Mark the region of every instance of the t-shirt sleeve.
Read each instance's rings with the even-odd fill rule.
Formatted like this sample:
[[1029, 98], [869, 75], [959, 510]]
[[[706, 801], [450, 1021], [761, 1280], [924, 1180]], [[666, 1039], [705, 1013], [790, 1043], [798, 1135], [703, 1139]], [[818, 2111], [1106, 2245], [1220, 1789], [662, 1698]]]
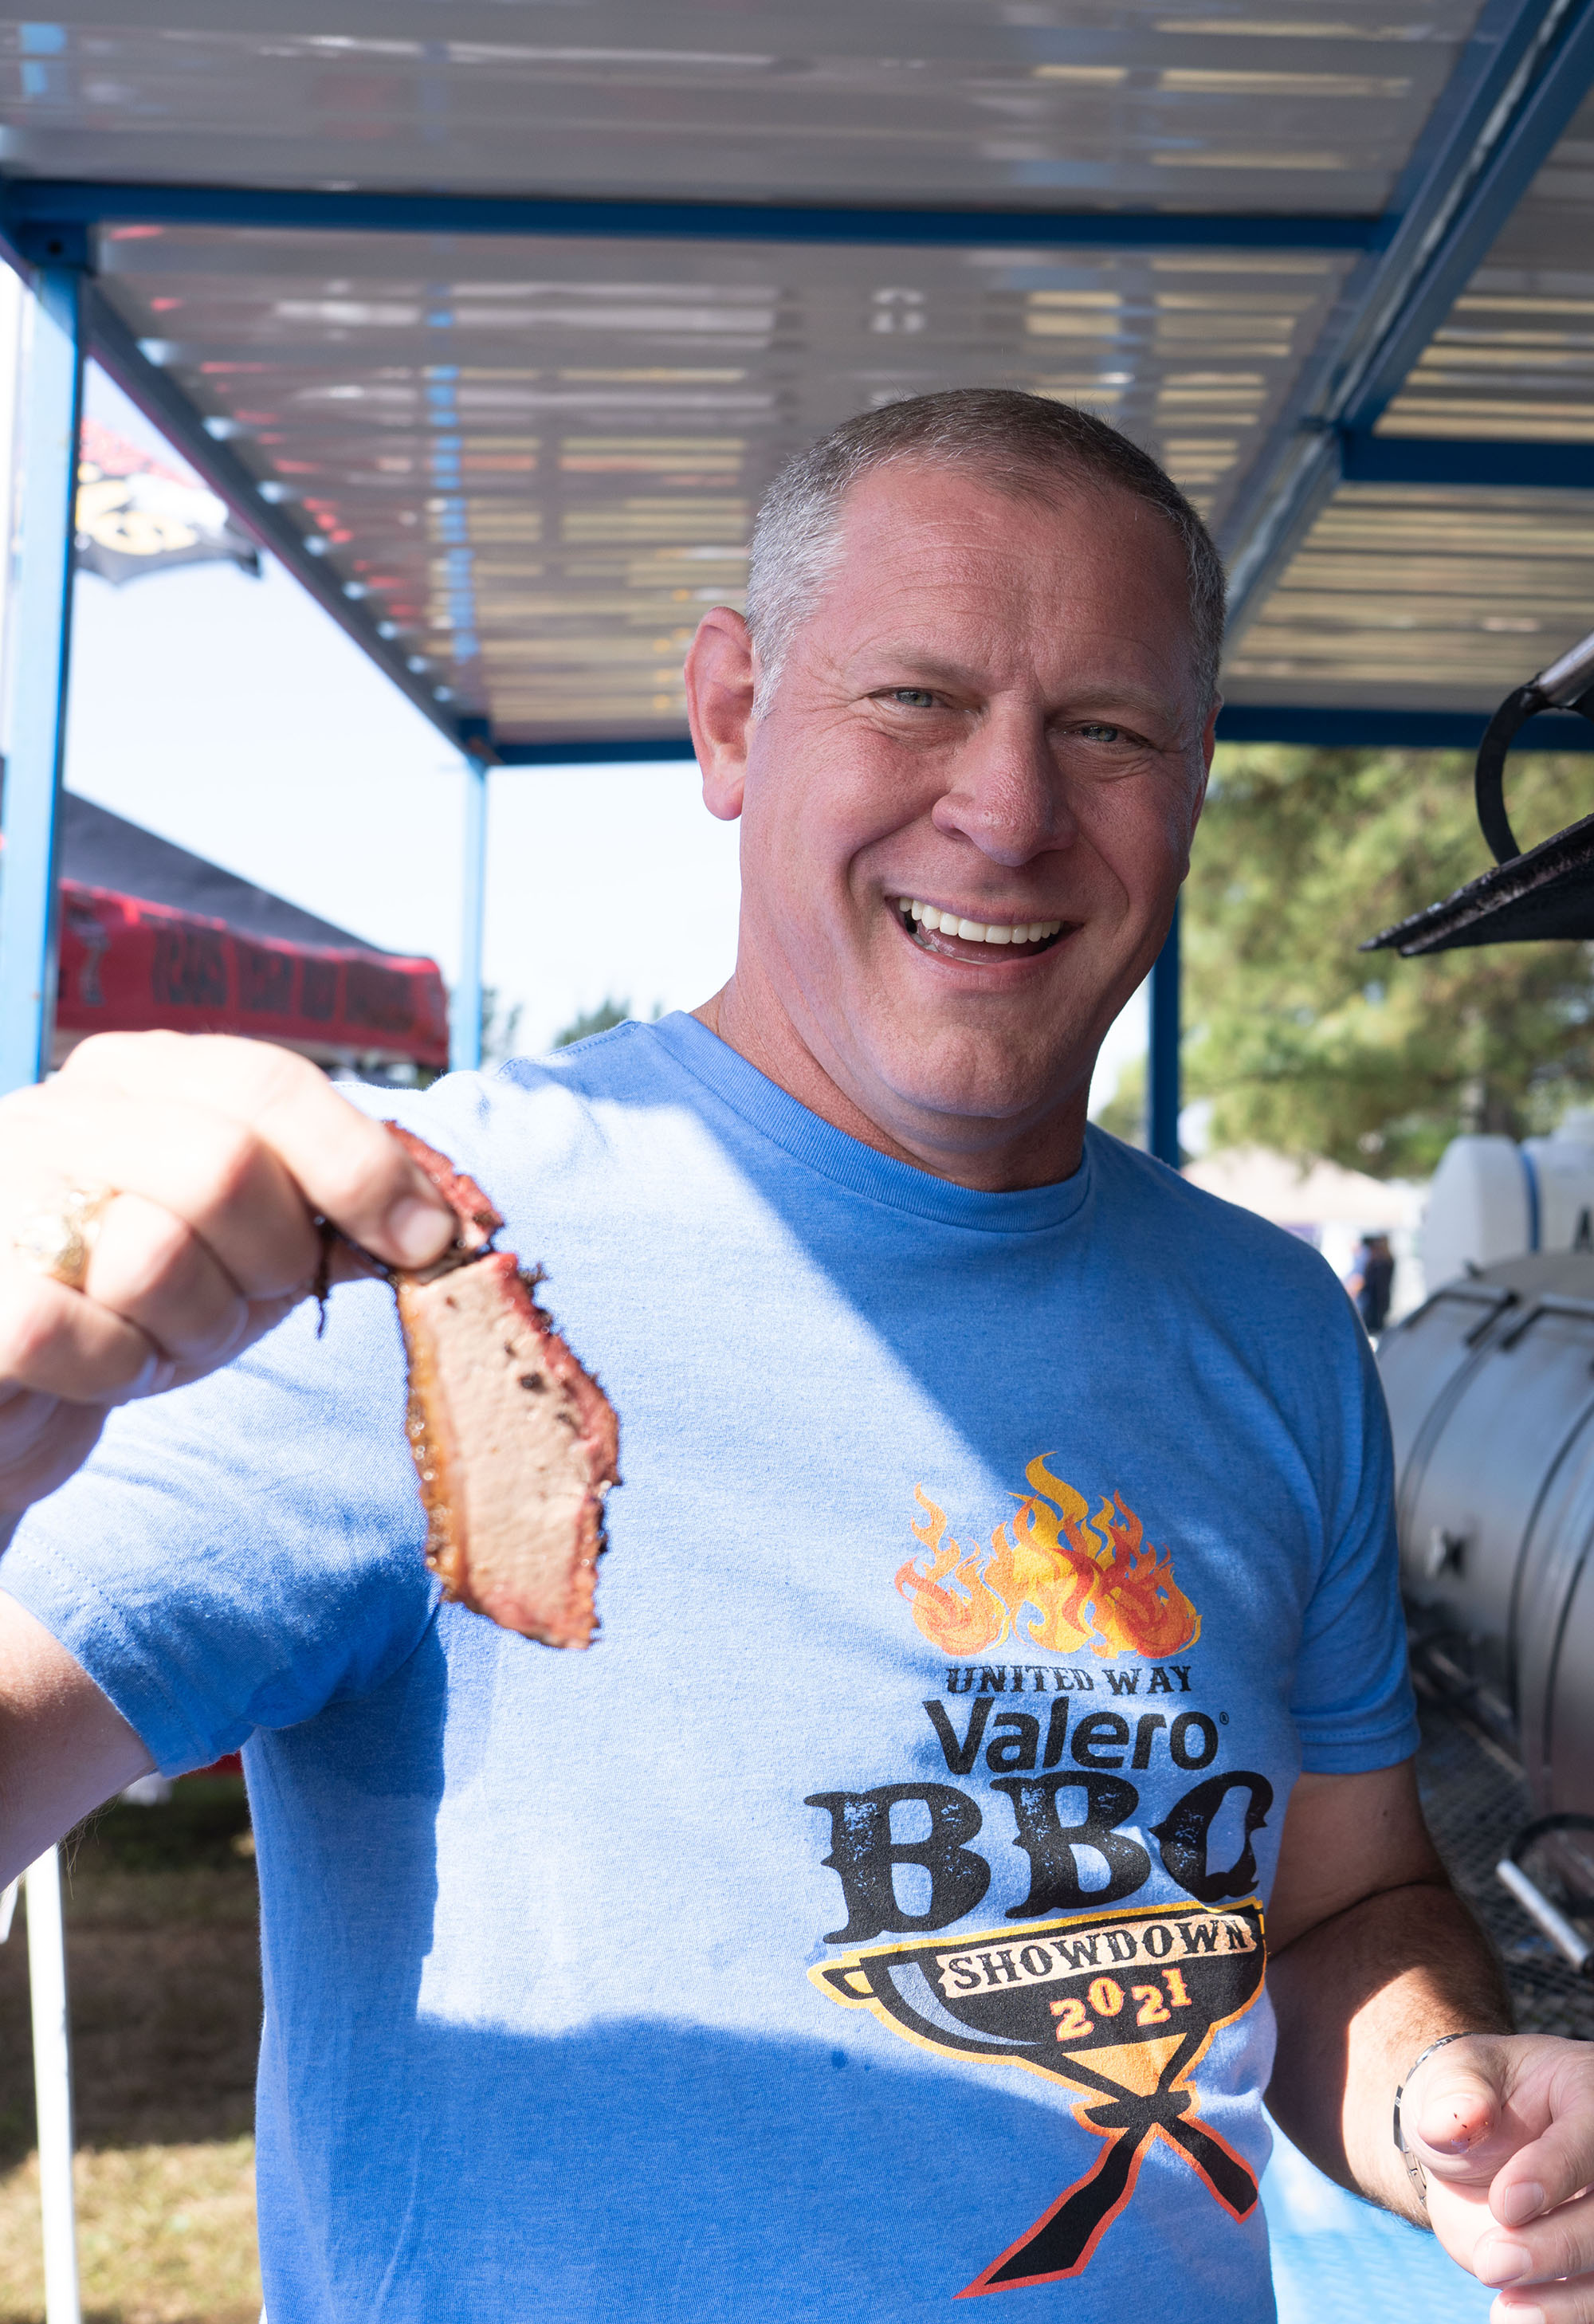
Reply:
[[391, 1292], [377, 1283], [336, 1289], [321, 1339], [309, 1302], [235, 1364], [192, 1386], [115, 1412], [86, 1468], [26, 1516], [0, 1563], [0, 1588], [31, 1611], [69, 1651], [139, 1734], [163, 1773], [181, 1773], [238, 1748], [255, 1729], [293, 1726], [335, 1701], [369, 1692], [413, 1652], [432, 1616], [438, 1593], [422, 1558], [425, 1525], [406, 1437], [404, 1362]]
[[1393, 1499], [1393, 1457], [1387, 1410], [1372, 1355], [1346, 1301], [1341, 1301], [1353, 1347], [1344, 1370], [1343, 1420], [1334, 1434], [1342, 1450], [1324, 1494], [1329, 1548], [1304, 1613], [1291, 1702], [1306, 1772], [1348, 1774], [1395, 1765], [1414, 1754], [1419, 1740], [1400, 1593]]

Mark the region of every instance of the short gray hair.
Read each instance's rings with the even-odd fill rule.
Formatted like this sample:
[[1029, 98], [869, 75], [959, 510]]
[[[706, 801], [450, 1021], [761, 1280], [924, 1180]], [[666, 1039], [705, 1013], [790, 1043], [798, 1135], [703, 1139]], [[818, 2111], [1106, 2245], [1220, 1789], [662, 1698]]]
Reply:
[[766, 712], [796, 631], [810, 617], [841, 556], [843, 506], [853, 485], [881, 466], [911, 461], [968, 469], [1006, 494], [1031, 499], [1083, 484], [1125, 491], [1166, 517], [1183, 546], [1187, 567], [1192, 637], [1203, 706], [1216, 696], [1225, 622], [1226, 581], [1216, 547], [1196, 509], [1151, 456], [1106, 421], [1084, 410], [1022, 391], [977, 388], [949, 391], [900, 401], [852, 419], [787, 464], [771, 484], [760, 504], [751, 542], [745, 616], [760, 662], [755, 713]]

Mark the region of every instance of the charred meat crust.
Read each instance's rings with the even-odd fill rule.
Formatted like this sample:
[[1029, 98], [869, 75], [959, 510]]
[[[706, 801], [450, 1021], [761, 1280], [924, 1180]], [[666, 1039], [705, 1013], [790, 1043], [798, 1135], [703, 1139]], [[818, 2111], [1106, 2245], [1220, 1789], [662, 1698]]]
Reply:
[[513, 1256], [487, 1247], [502, 1220], [478, 1187], [419, 1139], [389, 1125], [462, 1221], [462, 1244], [432, 1268], [392, 1274], [409, 1360], [408, 1432], [428, 1518], [427, 1560], [449, 1596], [522, 1635], [557, 1646], [585, 1646], [595, 1631], [595, 1571], [604, 1543], [604, 1497], [617, 1479], [618, 1423], [614, 1410], [535, 1300], [536, 1275], [521, 1270]]

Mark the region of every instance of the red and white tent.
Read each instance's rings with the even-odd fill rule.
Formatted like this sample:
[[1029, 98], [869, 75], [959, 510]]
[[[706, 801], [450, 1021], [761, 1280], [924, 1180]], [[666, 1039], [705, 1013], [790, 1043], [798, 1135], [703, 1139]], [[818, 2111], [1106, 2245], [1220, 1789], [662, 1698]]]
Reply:
[[63, 798], [60, 896], [61, 932], [54, 1061], [58, 1065], [78, 1040], [96, 1031], [162, 1028], [238, 1034], [281, 1043], [333, 1069], [390, 1073], [394, 1067], [445, 1068], [448, 1060], [447, 1001], [440, 971], [429, 958], [389, 954], [74, 794]]

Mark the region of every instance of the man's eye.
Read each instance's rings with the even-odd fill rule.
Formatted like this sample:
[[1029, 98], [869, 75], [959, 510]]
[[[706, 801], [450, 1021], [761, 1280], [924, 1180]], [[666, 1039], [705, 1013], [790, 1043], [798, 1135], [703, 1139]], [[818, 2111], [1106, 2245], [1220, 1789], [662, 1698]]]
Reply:
[[1076, 731], [1086, 739], [1105, 742], [1113, 742], [1122, 738], [1123, 730], [1112, 725], [1101, 723], [1090, 723], [1083, 725]]
[[904, 706], [916, 709], [926, 709], [934, 707], [937, 697], [928, 689], [911, 687], [891, 689], [889, 699]]

